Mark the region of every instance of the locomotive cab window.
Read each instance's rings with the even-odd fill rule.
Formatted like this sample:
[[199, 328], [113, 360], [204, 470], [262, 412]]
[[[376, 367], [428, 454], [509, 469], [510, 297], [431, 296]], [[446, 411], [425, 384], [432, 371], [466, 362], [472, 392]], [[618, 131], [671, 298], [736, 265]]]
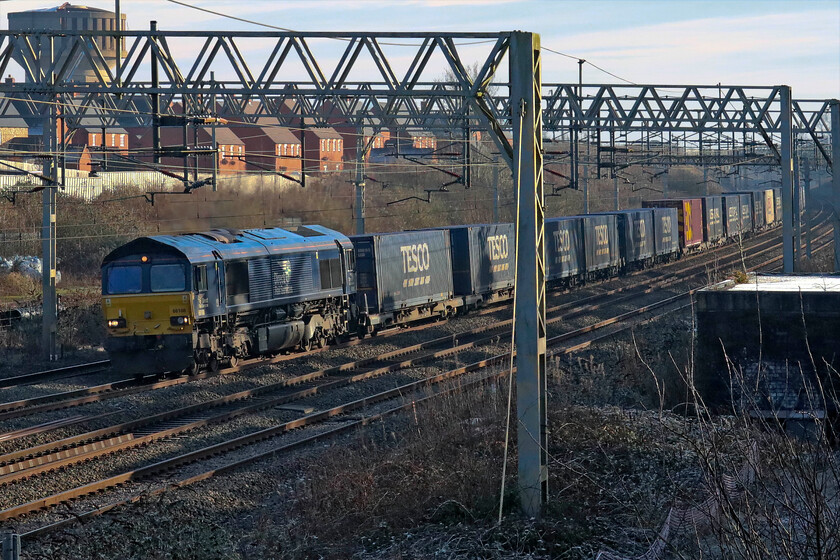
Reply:
[[140, 293], [142, 290], [142, 268], [139, 266], [112, 266], [107, 269], [106, 284], [106, 293], [111, 294], [121, 294]]
[[201, 265], [194, 268], [194, 287], [195, 291], [200, 292], [207, 291], [208, 287], [207, 282], [207, 274], [206, 265]]
[[184, 291], [186, 288], [186, 278], [184, 268], [181, 264], [161, 264], [159, 265], [152, 265], [150, 269], [150, 287], [152, 292], [167, 292]]

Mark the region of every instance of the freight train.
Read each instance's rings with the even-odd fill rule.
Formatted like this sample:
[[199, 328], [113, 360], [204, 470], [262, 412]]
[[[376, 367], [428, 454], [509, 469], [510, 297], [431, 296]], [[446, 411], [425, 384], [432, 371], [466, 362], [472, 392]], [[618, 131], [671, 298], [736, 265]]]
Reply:
[[[388, 233], [365, 234], [349, 237], [319, 225], [245, 230], [216, 229], [209, 232], [141, 237], [115, 249], [102, 263], [102, 304], [108, 335], [105, 343], [114, 367], [136, 375], [172, 372], [194, 373], [204, 368], [215, 370], [223, 364], [235, 366], [242, 358], [320, 347], [351, 336], [374, 335], [383, 329], [435, 317], [445, 318], [513, 297], [515, 264], [515, 233], [513, 224], [482, 224]], [[547, 282], [569, 286], [676, 259], [689, 252], [699, 251], [779, 223], [780, 193], [771, 190], [693, 198], [644, 201], [643, 208], [547, 219], [545, 223]]]

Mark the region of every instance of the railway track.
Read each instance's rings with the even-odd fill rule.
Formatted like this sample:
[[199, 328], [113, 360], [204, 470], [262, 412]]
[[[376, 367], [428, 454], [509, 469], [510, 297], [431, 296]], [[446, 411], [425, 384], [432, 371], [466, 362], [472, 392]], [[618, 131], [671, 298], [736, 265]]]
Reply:
[[[71, 391], [51, 394], [0, 404], [0, 421], [79, 406], [153, 390], [166, 388], [216, 376], [236, 373], [254, 366], [270, 364], [303, 357], [310, 354], [291, 354], [267, 360], [263, 359], [245, 362], [234, 368], [228, 368], [215, 372], [205, 372], [192, 376], [162, 380], [152, 377], [139, 380], [132, 378]], [[706, 271], [706, 262], [694, 263], [694, 258], [705, 254], [698, 254], [673, 264], [667, 270], [644, 285], [628, 285], [608, 290], [569, 302], [547, 308], [547, 319], [549, 324], [572, 318], [664, 288]], [[772, 239], [759, 241], [749, 248], [750, 259], [779, 248], [779, 240]], [[450, 338], [476, 336], [486, 329], [474, 329], [431, 341], [429, 347], [449, 344]], [[716, 265], [726, 267], [733, 265], [742, 257], [738, 247], [727, 246], [731, 253], [717, 260]], [[433, 324], [417, 326], [388, 333], [390, 335], [429, 328]], [[489, 314], [504, 311], [505, 307], [483, 309], [476, 314]], [[500, 330], [510, 325], [510, 320], [497, 322], [493, 330]], [[360, 343], [358, 339], [331, 348], [344, 347]], [[662, 269], [648, 269], [636, 273], [656, 273]], [[622, 296], [612, 297], [623, 292]], [[825, 224], [826, 218], [819, 225]], [[567, 312], [560, 316], [561, 311]]]
[[[97, 361], [4, 378], [0, 378], [0, 388], [9, 388], [89, 375], [106, 371], [110, 368], [110, 360]], [[276, 357], [268, 360], [263, 358], [241, 361], [236, 370], [245, 369], [254, 365], [262, 365], [307, 356], [325, 349], [316, 349], [309, 352]], [[692, 266], [694, 260], [707, 259], [710, 255], [738, 248], [730, 244], [706, 252], [690, 254], [677, 263], [672, 263], [670, 267]], [[822, 209], [814, 218], [816, 222], [815, 228], [823, 224], [827, 218], [827, 213]], [[775, 234], [776, 228], [756, 234], [752, 239], [757, 240]], [[387, 336], [409, 330], [404, 328], [396, 328], [389, 331], [383, 331], [382, 335]], [[648, 274], [652, 270], [642, 270], [629, 273], [624, 278]], [[331, 347], [338, 348], [358, 344], [359, 340], [353, 340]], [[409, 328], [419, 330], [430, 327], [429, 324], [422, 324]], [[110, 391], [115, 387], [106, 385], [102, 385], [102, 391]], [[571, 292], [569, 290], [560, 290], [553, 293], [558, 295]], [[607, 296], [617, 293], [613, 290], [607, 290], [603, 296]], [[192, 379], [205, 378], [199, 375], [188, 377]], [[479, 313], [495, 312], [492, 308]], [[149, 376], [145, 379], [150, 383], [154, 376]], [[672, 274], [676, 274], [679, 268], [673, 268]], [[607, 282], [614, 279], [610, 277]], [[225, 370], [230, 371], [231, 367]]]
[[[315, 413], [257, 432], [130, 471], [0, 512], [0, 520], [15, 519], [24, 515], [118, 485], [152, 477], [159, 474], [286, 433], [292, 430], [321, 422], [382, 400], [389, 399], [497, 364], [506, 363], [510, 354], [501, 354], [444, 373], [402, 385], [394, 389]], [[399, 360], [401, 355], [429, 348], [441, 339], [397, 350], [374, 358], [340, 366], [330, 373], [314, 372], [314, 377], [326, 382], [260, 400], [234, 410], [217, 410], [216, 414], [199, 418], [181, 417], [180, 424], [152, 432], [140, 430], [108, 449], [83, 449], [75, 461], [70, 457], [53, 457], [56, 463], [41, 470], [43, 472], [117, 451], [124, 448], [140, 445], [215, 422], [220, 422], [267, 407], [289, 402], [372, 377], [448, 356], [476, 345], [485, 340], [499, 337], [486, 337], [460, 342], [449, 348], [426, 353], [407, 360]], [[549, 341], [552, 354], [569, 353], [587, 347], [596, 341], [613, 335], [638, 323], [644, 315], [655, 311], [659, 313], [647, 321], [691, 304], [679, 304], [700, 288], [693, 289], [582, 328], [553, 337]], [[387, 411], [368, 416], [290, 444], [284, 444], [270, 452], [258, 454], [181, 480], [175, 486], [194, 483], [272, 454], [292, 449], [304, 443], [339, 433], [403, 409], [406, 405], [399, 405]], [[0, 483], [8, 483], [34, 475], [36, 471], [0, 470]], [[218, 399], [220, 405], [260, 396], [247, 391]], [[96, 515], [133, 500], [137, 496], [88, 511], [91, 515]], [[33, 536], [67, 522], [63, 521], [30, 531], [23, 536]], [[567, 346], [557, 347], [610, 327], [608, 331]], [[461, 384], [462, 388], [505, 373], [497, 373]], [[777, 256], [750, 268], [764, 267], [782, 259]], [[203, 403], [184, 413], [205, 409], [209, 403]], [[167, 417], [180, 411], [173, 411], [159, 416], [158, 420], [165, 422]], [[0, 456], [0, 461], [12, 466], [13, 458]], [[258, 392], [268, 393], [272, 390], [263, 386]], [[485, 333], [493, 330], [494, 325], [481, 330]], [[826, 242], [815, 250], [819, 250], [830, 244]], [[283, 383], [284, 388], [290, 388], [291, 383]], [[394, 360], [389, 365], [381, 360]], [[148, 441], [137, 441], [145, 437]]]
[[[132, 395], [143, 392], [167, 388], [203, 379], [240, 372], [251, 367], [266, 365], [307, 356], [303, 354], [292, 354], [267, 360], [257, 360], [215, 372], [204, 372], [191, 376], [160, 380], [153, 376], [139, 380], [131, 378], [71, 391], [56, 393], [0, 404], [0, 421], [24, 417]], [[685, 264], [680, 261], [680, 266], [663, 274], [643, 285], [628, 285], [547, 308], [547, 323], [551, 324], [576, 317], [662, 289], [706, 272], [706, 262]], [[487, 328], [478, 328], [433, 340], [425, 348], [446, 345], [455, 337], [469, 337], [484, 333]], [[750, 258], [778, 249], [779, 243], [774, 240], [761, 242], [751, 249]], [[728, 267], [738, 263], [741, 254], [733, 253], [718, 260], [718, 266]], [[497, 322], [490, 330], [502, 331], [512, 323], [510, 319]], [[504, 307], [483, 309], [477, 314], [490, 314], [505, 311]], [[411, 329], [420, 330], [431, 325], [422, 325]], [[391, 334], [409, 332], [408, 328]], [[359, 344], [359, 339], [346, 344]]]

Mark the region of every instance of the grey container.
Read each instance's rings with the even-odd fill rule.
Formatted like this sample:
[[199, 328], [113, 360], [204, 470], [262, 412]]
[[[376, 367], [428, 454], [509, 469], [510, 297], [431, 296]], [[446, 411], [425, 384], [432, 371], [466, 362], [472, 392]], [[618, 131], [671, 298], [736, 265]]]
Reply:
[[723, 208], [723, 201], [721, 196], [706, 196], [702, 197], [703, 217], [703, 231], [706, 242], [711, 243], [717, 242], [726, 236], [725, 228], [723, 220], [724, 213]]
[[583, 227], [583, 218], [578, 216], [551, 218], [545, 220], [545, 240], [547, 269], [546, 278], [549, 282], [582, 275], [585, 271], [585, 259]]
[[[738, 191], [731, 194], [739, 194], [742, 198], [741, 202], [742, 206], [742, 225], [744, 231], [757, 230], [765, 225], [763, 195], [763, 191]], [[746, 220], [744, 218], [744, 197], [748, 197], [750, 213]]]
[[740, 193], [741, 217], [741, 229], [742, 233], [747, 233], [753, 231], [753, 217], [755, 214], [753, 199], [752, 195], [748, 193]]
[[722, 196], [723, 200], [723, 213], [726, 237], [736, 237], [742, 233], [741, 222], [741, 199], [740, 195], [734, 194], [727, 194]]
[[442, 230], [449, 231], [454, 295], [460, 296], [485, 294], [504, 289], [513, 287], [515, 271], [515, 229], [513, 223], [481, 224], [444, 227], [426, 231]]
[[445, 229], [409, 232], [369, 234], [350, 237], [356, 253], [357, 281], [357, 304], [361, 312], [378, 313], [393, 311], [446, 300], [452, 297], [453, 289], [449, 234]]
[[767, 226], [765, 210], [765, 206], [764, 191], [751, 191], [750, 193], [752, 197], [754, 214], [753, 215], [753, 229], [757, 231]]
[[782, 190], [779, 186], [772, 189], [774, 194], [775, 208], [775, 223], [781, 223], [783, 219], [782, 208]]
[[679, 220], [677, 208], [667, 208], [655, 207], [650, 209], [653, 211], [653, 220], [654, 250], [657, 257], [667, 256], [679, 253], [680, 249], [679, 244]]
[[621, 263], [621, 255], [617, 216], [606, 214], [588, 215], [581, 216], [584, 238], [586, 271], [592, 273], [606, 269], [619, 267]]
[[651, 209], [631, 209], [604, 213], [603, 214], [616, 216], [621, 257], [625, 266], [638, 262], [653, 258], [654, 254], [653, 231], [653, 213]]

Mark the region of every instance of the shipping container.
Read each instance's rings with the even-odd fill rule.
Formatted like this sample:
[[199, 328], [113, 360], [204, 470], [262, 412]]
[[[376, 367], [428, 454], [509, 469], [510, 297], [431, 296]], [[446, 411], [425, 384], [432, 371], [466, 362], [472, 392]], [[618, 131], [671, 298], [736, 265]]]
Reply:
[[481, 224], [433, 228], [425, 231], [444, 230], [449, 231], [454, 294], [458, 296], [467, 296], [485, 294], [513, 287], [515, 270], [515, 232], [513, 223]]
[[581, 216], [585, 249], [585, 270], [590, 274], [612, 269], [617, 271], [621, 264], [621, 255], [618, 222], [617, 216], [603, 214], [599, 215], [587, 215]]
[[741, 215], [741, 230], [742, 234], [747, 234], [753, 231], [754, 228], [753, 223], [753, 217], [755, 213], [753, 202], [753, 196], [749, 193], [741, 193], [740, 195]]
[[777, 187], [772, 189], [774, 193], [775, 209], [775, 219], [777, 224], [781, 223], [783, 219], [782, 191], [781, 187]]
[[625, 266], [641, 263], [653, 258], [654, 254], [653, 231], [653, 214], [651, 209], [629, 209], [618, 211], [602, 213], [616, 216], [619, 235], [619, 244], [621, 257]]
[[775, 197], [772, 189], [765, 189], [763, 192], [764, 207], [765, 215], [765, 223], [767, 227], [773, 226], [776, 220], [775, 213]]
[[742, 232], [741, 225], [741, 195], [733, 194], [722, 195], [723, 201], [723, 208], [725, 231], [726, 237], [731, 238], [739, 236]]
[[[731, 193], [749, 197], [750, 209], [749, 229], [744, 227], [745, 231], [759, 231], [765, 227], [764, 195], [763, 191], [738, 191]], [[742, 223], [747, 224], [742, 219]]]
[[726, 232], [723, 218], [726, 214], [724, 209], [722, 196], [706, 196], [702, 198], [703, 218], [703, 234], [704, 238], [707, 243], [716, 243], [725, 238]]
[[654, 250], [657, 260], [661, 261], [668, 260], [680, 252], [678, 229], [678, 213], [676, 208], [670, 208], [654, 207], [650, 209], [653, 213], [653, 222]]
[[704, 217], [702, 200], [698, 198], [689, 199], [667, 199], [643, 201], [643, 207], [650, 208], [673, 208], [677, 210], [678, 222], [679, 245], [683, 250], [698, 246], [704, 241], [703, 217]]
[[583, 226], [583, 218], [578, 216], [551, 218], [545, 220], [546, 260], [546, 280], [555, 281], [584, 275], [585, 269], [585, 260]]
[[361, 312], [370, 314], [390, 312], [421, 305], [443, 301], [453, 297], [453, 287], [449, 234], [447, 230], [430, 230], [410, 232], [367, 234], [350, 237], [356, 253], [357, 283], [357, 304]]

